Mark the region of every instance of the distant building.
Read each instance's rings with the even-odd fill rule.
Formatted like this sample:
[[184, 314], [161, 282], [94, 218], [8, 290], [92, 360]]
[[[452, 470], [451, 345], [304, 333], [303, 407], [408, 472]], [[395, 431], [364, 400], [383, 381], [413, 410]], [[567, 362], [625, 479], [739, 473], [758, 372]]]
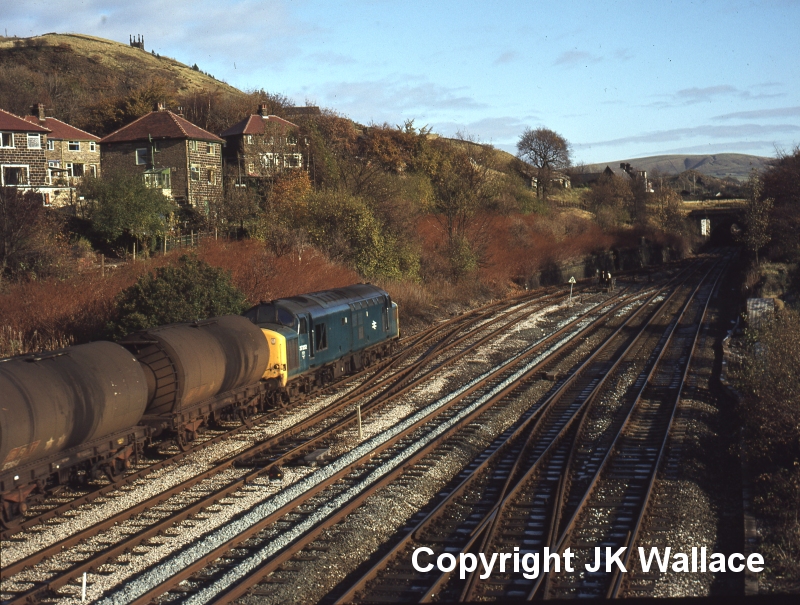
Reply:
[[602, 172], [573, 172], [571, 178], [573, 183], [578, 186], [587, 186], [595, 183], [605, 176], [607, 177], [616, 176], [628, 182], [638, 179], [643, 179], [647, 191], [652, 192], [651, 184], [647, 177], [647, 172], [633, 168], [630, 163], [621, 162], [619, 168], [608, 165]]
[[155, 110], [101, 139], [102, 168], [105, 173], [120, 171], [140, 174], [148, 186], [158, 188], [177, 203], [191, 206], [203, 212], [207, 211], [209, 202], [220, 199], [223, 195], [222, 180], [222, 147], [225, 141], [219, 137], [193, 124], [179, 115], [165, 109], [159, 104]]
[[142, 35], [134, 36], [129, 34], [129, 44], [131, 47], [138, 48], [142, 50], [145, 50], [144, 43], [144, 38]]
[[[566, 189], [571, 188], [571, 180], [570, 176], [562, 172], [556, 171], [551, 171], [549, 181], [550, 185], [559, 188]], [[529, 186], [533, 189], [537, 189], [538, 185], [538, 177], [534, 175], [529, 177], [530, 179]]]
[[[47, 184], [47, 164], [45, 153], [49, 129], [40, 125], [31, 123], [22, 118], [4, 110], [0, 109], [0, 186], [15, 187], [27, 190], [33, 189], [42, 190]], [[45, 204], [50, 202], [45, 194]]]
[[315, 106], [301, 106], [299, 107], [289, 107], [283, 110], [283, 114], [290, 118], [301, 117], [312, 117], [321, 115], [321, 111], [319, 107]]
[[304, 163], [305, 138], [301, 138], [298, 125], [277, 116], [268, 114], [265, 105], [261, 103], [257, 114], [251, 115], [220, 134], [226, 141], [224, 157], [228, 172], [233, 174], [239, 184], [246, 178], [270, 178], [288, 169], [303, 169]]
[[26, 121], [50, 129], [47, 139], [45, 154], [47, 165], [46, 187], [41, 190], [48, 194], [53, 205], [62, 206], [75, 203], [76, 187], [85, 175], [98, 176], [101, 164], [99, 137], [70, 125], [53, 117], [45, 117], [45, 106], [40, 103], [32, 106], [31, 115], [25, 117]]

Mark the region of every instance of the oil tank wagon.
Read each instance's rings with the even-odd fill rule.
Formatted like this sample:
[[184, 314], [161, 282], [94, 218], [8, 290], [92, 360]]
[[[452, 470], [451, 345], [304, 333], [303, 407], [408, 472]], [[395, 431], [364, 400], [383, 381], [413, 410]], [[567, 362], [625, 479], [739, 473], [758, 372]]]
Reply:
[[195, 322], [174, 324], [140, 331], [127, 336], [118, 342], [133, 353], [142, 365], [146, 377], [148, 397], [147, 408], [141, 422], [154, 428], [157, 435], [164, 430], [177, 431], [180, 444], [192, 439], [200, 425], [206, 423], [228, 404], [228, 400], [220, 400], [217, 396], [230, 393], [235, 398], [238, 389], [251, 387], [255, 390], [266, 370], [270, 355], [270, 348], [261, 331], [244, 317], [231, 315]]
[[[15, 499], [21, 502], [33, 491], [54, 475], [81, 470], [95, 473], [102, 464], [107, 472], [118, 472], [135, 453], [135, 427], [145, 411], [148, 395], [145, 373], [133, 355], [124, 348], [111, 342], [96, 342], [40, 354], [19, 356], [0, 361], [0, 485], [4, 507], [14, 507]], [[14, 496], [14, 489], [23, 491]]]

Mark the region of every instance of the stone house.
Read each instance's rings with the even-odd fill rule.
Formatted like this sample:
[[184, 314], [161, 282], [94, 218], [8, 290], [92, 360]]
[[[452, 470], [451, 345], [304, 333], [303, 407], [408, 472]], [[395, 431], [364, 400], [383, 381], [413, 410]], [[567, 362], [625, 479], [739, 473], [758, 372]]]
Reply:
[[[0, 109], [0, 186], [42, 190], [46, 186], [47, 166], [45, 154], [47, 139], [50, 130], [37, 124], [32, 124], [24, 119], [4, 110]], [[50, 202], [45, 194], [45, 204]]]
[[224, 140], [159, 105], [156, 110], [145, 115], [101, 139], [102, 171], [107, 174], [119, 171], [140, 174], [148, 186], [161, 189], [164, 194], [179, 204], [191, 206], [202, 212], [207, 212], [210, 202], [221, 199], [223, 194], [222, 175], [222, 148]]
[[245, 178], [269, 178], [286, 170], [293, 169], [302, 169], [306, 163], [304, 159], [306, 140], [300, 136], [299, 128], [296, 124], [274, 115], [268, 115], [264, 103], [259, 108], [258, 114], [251, 115], [220, 134], [226, 141], [224, 156], [226, 168], [239, 185]]
[[45, 154], [48, 166], [46, 184], [42, 191], [49, 195], [51, 204], [58, 206], [75, 203], [76, 187], [85, 175], [96, 176], [100, 175], [100, 137], [79, 129], [53, 117], [46, 117], [44, 105], [40, 103], [32, 106], [32, 114], [25, 117], [26, 121], [49, 129]]

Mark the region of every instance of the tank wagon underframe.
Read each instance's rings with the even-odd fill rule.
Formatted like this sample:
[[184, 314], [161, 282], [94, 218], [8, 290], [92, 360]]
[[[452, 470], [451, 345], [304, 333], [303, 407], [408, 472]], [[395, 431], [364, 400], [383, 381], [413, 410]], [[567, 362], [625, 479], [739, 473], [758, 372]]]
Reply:
[[143, 426], [136, 426], [131, 428], [100, 438], [17, 467], [13, 467], [0, 473], [0, 506], [4, 526], [24, 514], [31, 502], [38, 500], [59, 487], [69, 483], [84, 484], [105, 474], [112, 481], [132, 465], [138, 463], [151, 429]]

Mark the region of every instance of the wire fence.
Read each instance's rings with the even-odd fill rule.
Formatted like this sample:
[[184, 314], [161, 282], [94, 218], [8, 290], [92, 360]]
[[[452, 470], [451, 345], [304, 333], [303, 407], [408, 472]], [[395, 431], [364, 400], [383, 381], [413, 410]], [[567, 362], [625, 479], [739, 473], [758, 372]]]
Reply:
[[243, 238], [239, 230], [232, 230], [220, 231], [216, 229], [212, 231], [191, 231], [190, 233], [174, 236], [168, 236], [162, 240], [160, 248], [163, 253], [176, 249], [189, 248], [198, 246], [201, 241], [210, 239], [217, 240], [237, 240]]

